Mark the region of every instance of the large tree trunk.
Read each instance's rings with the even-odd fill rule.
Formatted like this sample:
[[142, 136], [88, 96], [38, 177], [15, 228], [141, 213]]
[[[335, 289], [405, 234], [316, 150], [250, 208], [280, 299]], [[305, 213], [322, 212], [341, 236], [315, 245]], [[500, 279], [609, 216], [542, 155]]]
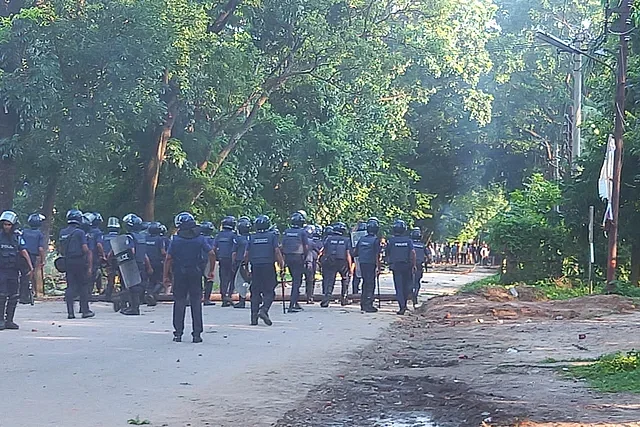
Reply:
[[165, 159], [167, 144], [172, 134], [173, 127], [175, 123], [178, 110], [177, 95], [173, 94], [167, 104], [167, 115], [163, 124], [153, 136], [152, 145], [144, 169], [141, 187], [141, 195], [142, 215], [144, 220], [149, 221], [153, 221], [155, 217], [155, 199], [157, 187], [159, 181], [160, 169]]
[[630, 280], [633, 286], [638, 286], [640, 281], [640, 242], [635, 242], [632, 244], [631, 265], [631, 271]]
[[59, 177], [57, 171], [54, 174], [48, 177], [48, 179], [42, 207], [42, 213], [46, 218], [42, 227], [42, 231], [48, 240], [50, 238], [53, 222], [54, 208], [57, 190], [57, 186]]
[[[0, 153], [0, 212], [12, 208], [14, 195], [17, 169], [16, 168], [15, 159], [8, 153]], [[13, 137], [16, 133], [18, 122], [18, 116], [16, 112], [8, 108], [3, 103], [0, 107], [0, 139]]]

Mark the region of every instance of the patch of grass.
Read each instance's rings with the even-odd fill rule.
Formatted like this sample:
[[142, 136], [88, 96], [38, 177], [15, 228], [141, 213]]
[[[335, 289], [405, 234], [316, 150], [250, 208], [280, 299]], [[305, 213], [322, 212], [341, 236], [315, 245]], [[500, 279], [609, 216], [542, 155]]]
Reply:
[[487, 277], [483, 279], [472, 282], [466, 284], [460, 288], [459, 293], [474, 293], [483, 288], [503, 286], [500, 282], [500, 274], [494, 274], [494, 275]]
[[602, 356], [590, 365], [572, 367], [568, 368], [568, 374], [575, 378], [587, 380], [590, 386], [602, 392], [627, 392], [640, 393], [640, 352], [634, 350], [624, 353], [621, 352]]

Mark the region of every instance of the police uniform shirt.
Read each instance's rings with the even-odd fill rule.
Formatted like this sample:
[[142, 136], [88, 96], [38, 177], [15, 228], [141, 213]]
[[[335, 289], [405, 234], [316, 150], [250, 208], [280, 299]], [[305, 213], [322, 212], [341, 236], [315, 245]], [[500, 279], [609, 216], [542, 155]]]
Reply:
[[166, 243], [165, 239], [161, 236], [157, 235], [158, 236], [148, 236], [146, 239], [146, 251], [147, 255], [152, 263], [158, 263], [162, 262], [163, 258], [162, 251], [166, 249], [165, 245]]
[[21, 257], [20, 252], [25, 249], [26, 243], [23, 237], [16, 233], [8, 234], [0, 230], [0, 270], [8, 271], [16, 271], [19, 267], [19, 262], [18, 258]]
[[411, 263], [411, 251], [414, 250], [413, 241], [407, 236], [393, 236], [388, 240], [387, 249], [386, 247], [388, 260], [389, 264], [400, 263]]
[[167, 252], [172, 257], [174, 266], [173, 265], [174, 272], [186, 273], [190, 270], [201, 273], [200, 269], [202, 268], [203, 260], [203, 254], [208, 254], [212, 248], [205, 238], [205, 236], [199, 235], [193, 238], [186, 238], [176, 234], [171, 240]]
[[247, 251], [249, 255], [249, 261], [253, 264], [273, 264], [275, 261], [275, 252], [278, 247], [278, 237], [273, 233], [269, 231], [257, 233], [250, 236], [247, 247]]
[[248, 235], [238, 235], [236, 238], [236, 242], [234, 245], [233, 252], [236, 252], [236, 261], [243, 261], [245, 253], [248, 247], [250, 236]]
[[217, 259], [231, 259], [232, 257], [233, 249], [236, 244], [236, 240], [237, 236], [236, 233], [230, 230], [224, 230], [217, 234], [214, 240], [213, 247], [215, 251]]
[[45, 236], [40, 230], [36, 229], [25, 229], [22, 234], [22, 236], [25, 242], [25, 248], [29, 254], [35, 256], [39, 255], [40, 247], [44, 250], [46, 249]]
[[85, 255], [82, 249], [83, 245], [88, 245], [86, 234], [83, 230], [78, 227], [72, 225], [61, 230], [60, 235], [61, 246], [63, 254], [66, 258], [79, 258]]
[[416, 253], [416, 264], [423, 264], [425, 261], [426, 256], [425, 247], [424, 243], [416, 241], [414, 241], [413, 244], [414, 249]]
[[353, 248], [352, 247], [351, 240], [350, 236], [346, 236], [334, 235], [335, 236], [330, 236], [325, 240], [324, 245], [325, 258], [329, 259], [333, 259], [341, 261], [347, 261], [347, 253], [351, 253]]
[[359, 239], [355, 249], [356, 256], [358, 256], [360, 264], [377, 264], [380, 252], [381, 252], [381, 244], [380, 239], [376, 236], [368, 235], [362, 237]]
[[308, 234], [306, 230], [302, 228], [290, 228], [284, 231], [282, 238], [282, 248], [283, 254], [288, 255], [300, 255], [304, 254], [304, 248], [305, 246], [309, 247], [309, 243]]

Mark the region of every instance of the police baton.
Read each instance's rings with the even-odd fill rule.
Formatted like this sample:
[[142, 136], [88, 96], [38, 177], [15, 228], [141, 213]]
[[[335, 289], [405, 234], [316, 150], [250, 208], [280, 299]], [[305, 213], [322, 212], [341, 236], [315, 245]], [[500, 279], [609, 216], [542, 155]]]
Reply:
[[285, 292], [285, 271], [283, 268], [280, 272], [281, 286], [282, 300], [283, 314], [286, 314]]

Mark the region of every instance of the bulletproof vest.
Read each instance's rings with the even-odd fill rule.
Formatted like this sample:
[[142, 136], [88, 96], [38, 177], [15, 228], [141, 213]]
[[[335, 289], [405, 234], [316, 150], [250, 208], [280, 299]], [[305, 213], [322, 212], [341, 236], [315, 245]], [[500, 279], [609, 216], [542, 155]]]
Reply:
[[82, 248], [82, 235], [85, 233], [79, 227], [70, 226], [65, 228], [60, 231], [60, 244], [63, 249], [65, 258], [81, 258], [84, 254]]
[[8, 235], [3, 232], [0, 232], [0, 270], [10, 270], [17, 269], [17, 260], [19, 253], [18, 237], [14, 235]]
[[301, 255], [304, 253], [303, 240], [302, 233], [306, 233], [304, 229], [298, 228], [291, 228], [286, 230], [283, 234], [282, 241], [282, 246], [283, 254], [288, 255]]
[[192, 238], [183, 237], [179, 233], [171, 239], [171, 255], [174, 265], [174, 271], [182, 273], [201, 273], [203, 264], [202, 257], [203, 248], [206, 244], [203, 236], [196, 236]]
[[25, 242], [25, 248], [29, 254], [34, 255], [39, 255], [39, 251], [40, 243], [43, 239], [44, 235], [40, 230], [36, 229], [24, 229], [22, 236]]
[[414, 249], [416, 253], [416, 262], [417, 264], [424, 263], [426, 254], [425, 250], [425, 246], [422, 242], [418, 242], [414, 241], [413, 244]]
[[325, 244], [325, 253], [330, 260], [346, 260], [347, 258], [348, 245], [349, 237], [341, 236], [331, 236], [326, 239]]
[[152, 263], [157, 263], [163, 261], [162, 248], [163, 250], [164, 237], [157, 235], [159, 236], [147, 236], [146, 241], [146, 251], [147, 255]]
[[112, 250], [111, 241], [119, 236], [119, 233], [115, 232], [110, 232], [104, 236], [103, 239], [103, 249], [106, 256], [110, 255], [109, 254]]
[[357, 245], [358, 251], [359, 262], [362, 264], [377, 264], [377, 262], [379, 251], [379, 239], [375, 236], [371, 235], [367, 235], [360, 238]]
[[276, 240], [277, 236], [270, 232], [260, 232], [250, 236], [249, 255], [249, 261], [253, 264], [273, 264], [275, 260], [274, 240]]
[[219, 259], [232, 259], [233, 248], [235, 241], [237, 235], [233, 231], [225, 230], [218, 234], [215, 238], [216, 256]]
[[135, 259], [138, 264], [143, 264], [145, 261], [146, 249], [146, 235], [140, 232], [133, 232], [129, 234], [133, 239], [135, 251]]
[[390, 264], [397, 263], [409, 263], [410, 261], [411, 246], [412, 242], [410, 238], [406, 236], [394, 236], [389, 240], [387, 252], [388, 252], [388, 260]]
[[236, 254], [236, 258], [239, 262], [240, 261], [242, 260], [246, 251], [250, 237], [250, 236], [239, 235], [237, 238]]

